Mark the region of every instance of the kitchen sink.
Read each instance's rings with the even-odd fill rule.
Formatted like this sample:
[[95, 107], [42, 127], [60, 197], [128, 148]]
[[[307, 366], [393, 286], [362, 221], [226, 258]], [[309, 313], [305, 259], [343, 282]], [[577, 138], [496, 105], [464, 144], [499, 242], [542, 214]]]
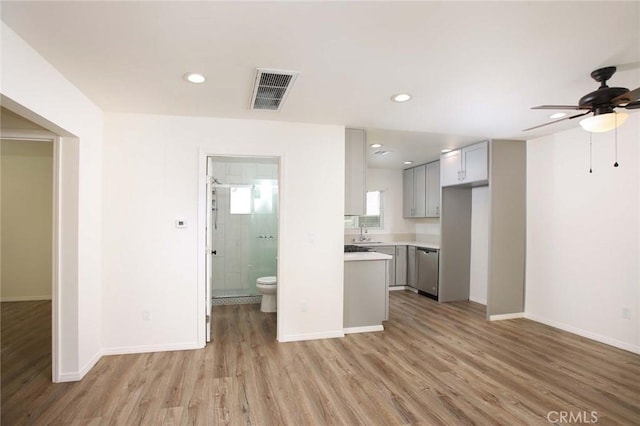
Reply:
[[367, 248], [356, 245], [344, 245], [344, 251], [345, 253], [362, 252], [368, 252], [371, 251]]

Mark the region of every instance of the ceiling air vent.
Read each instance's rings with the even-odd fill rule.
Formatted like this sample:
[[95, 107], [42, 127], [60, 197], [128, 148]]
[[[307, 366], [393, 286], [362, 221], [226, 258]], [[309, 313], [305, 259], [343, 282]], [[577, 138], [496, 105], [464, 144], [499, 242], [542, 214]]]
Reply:
[[295, 71], [290, 71], [270, 69], [258, 68], [257, 71], [250, 105], [250, 109], [257, 110], [264, 110], [279, 111], [293, 86], [299, 73]]

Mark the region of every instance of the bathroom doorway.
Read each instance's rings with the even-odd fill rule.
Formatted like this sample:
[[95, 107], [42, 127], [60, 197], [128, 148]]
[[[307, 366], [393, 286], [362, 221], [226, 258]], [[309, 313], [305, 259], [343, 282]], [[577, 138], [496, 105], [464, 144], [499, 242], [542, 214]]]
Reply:
[[210, 303], [214, 305], [256, 304], [261, 302], [261, 295], [256, 286], [256, 280], [261, 277], [276, 276], [278, 240], [279, 190], [279, 159], [272, 157], [247, 157], [207, 156], [208, 200], [210, 211], [207, 222], [207, 240], [210, 253], [207, 264], [210, 268], [207, 274], [210, 288]]

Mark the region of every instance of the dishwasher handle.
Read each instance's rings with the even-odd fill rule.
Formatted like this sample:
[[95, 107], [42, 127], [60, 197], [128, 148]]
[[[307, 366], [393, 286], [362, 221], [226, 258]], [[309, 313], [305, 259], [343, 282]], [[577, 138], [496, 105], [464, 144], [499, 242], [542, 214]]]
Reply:
[[436, 254], [439, 251], [435, 249], [426, 248], [422, 247], [417, 247], [416, 250], [422, 252], [429, 254], [432, 253]]

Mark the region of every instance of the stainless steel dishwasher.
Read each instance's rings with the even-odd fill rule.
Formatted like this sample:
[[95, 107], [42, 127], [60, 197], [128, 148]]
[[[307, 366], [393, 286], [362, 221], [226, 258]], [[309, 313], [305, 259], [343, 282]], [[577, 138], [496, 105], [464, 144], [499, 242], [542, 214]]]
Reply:
[[439, 255], [439, 250], [419, 247], [416, 249], [417, 279], [417, 288], [419, 293], [437, 300], [438, 293]]

